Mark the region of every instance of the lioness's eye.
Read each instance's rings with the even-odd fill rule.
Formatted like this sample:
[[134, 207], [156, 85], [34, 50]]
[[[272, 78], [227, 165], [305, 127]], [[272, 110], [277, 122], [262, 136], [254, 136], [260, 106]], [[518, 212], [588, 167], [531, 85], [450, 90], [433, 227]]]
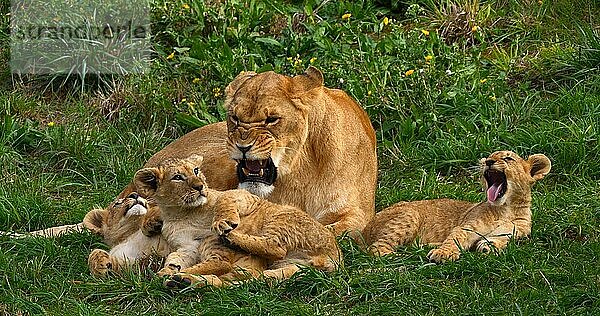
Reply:
[[502, 159], [507, 162], [510, 161], [514, 161], [514, 159], [510, 157], [506, 157], [502, 158]]
[[185, 180], [183, 176], [181, 174], [177, 174], [173, 176], [171, 180], [178, 181], [183, 181]]
[[198, 176], [199, 172], [199, 168], [197, 167], [193, 169], [194, 174], [197, 176]]
[[280, 118], [279, 117], [269, 116], [271, 117], [267, 117], [265, 121], [266, 124], [273, 124], [278, 122]]

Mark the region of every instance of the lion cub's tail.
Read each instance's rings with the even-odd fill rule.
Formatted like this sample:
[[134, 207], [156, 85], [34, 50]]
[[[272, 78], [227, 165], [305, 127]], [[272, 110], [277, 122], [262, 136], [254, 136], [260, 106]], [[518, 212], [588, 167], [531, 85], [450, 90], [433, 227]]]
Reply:
[[8, 232], [0, 231], [0, 236], [8, 236], [14, 238], [21, 238], [37, 236], [48, 238], [56, 237], [75, 232], [81, 232], [85, 230], [82, 222], [77, 224], [65, 225], [53, 227], [48, 228], [24, 233]]

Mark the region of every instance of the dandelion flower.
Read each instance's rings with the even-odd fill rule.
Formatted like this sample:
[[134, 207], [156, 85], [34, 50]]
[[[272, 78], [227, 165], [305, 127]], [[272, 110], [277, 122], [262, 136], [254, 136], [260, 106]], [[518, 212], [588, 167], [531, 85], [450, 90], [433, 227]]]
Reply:
[[51, 122], [53, 121], [47, 123], [48, 128], [49, 127], [51, 127], [55, 126], [55, 122]]
[[341, 18], [344, 20], [348, 19], [352, 16], [351, 13], [345, 13], [347, 14], [343, 14]]
[[390, 21], [389, 21], [388, 17], [384, 17], [382, 23], [383, 21], [383, 25], [386, 26], [388, 25]]
[[183, 100], [182, 98], [180, 102], [183, 103], [187, 101], [186, 97], [185, 99], [184, 97]]
[[197, 84], [202, 80], [199, 78], [194, 78], [192, 81], [192, 83]]
[[425, 56], [425, 61], [428, 62], [432, 60], [433, 58], [433, 56], [432, 55], [429, 55]]
[[478, 31], [479, 29], [480, 28], [476, 25], [472, 27], [472, 32], [474, 33]]
[[422, 29], [421, 31], [425, 36], [429, 36], [430, 32], [428, 30]]
[[413, 71], [415, 70], [411, 69], [405, 72], [405, 76], [409, 76], [413, 74], [415, 72]]
[[173, 59], [175, 55], [175, 51], [174, 51], [165, 58], [168, 60]]
[[481, 79], [480, 82], [482, 84], [488, 81], [486, 80], [488, 79]]
[[313, 57], [309, 60], [312, 65], [317, 59], [316, 57], [315, 57]]
[[368, 90], [367, 95], [370, 96], [372, 95], [372, 91], [370, 90]]
[[188, 4], [184, 3], [182, 6], [182, 8], [187, 10], [191, 8], [190, 7]]

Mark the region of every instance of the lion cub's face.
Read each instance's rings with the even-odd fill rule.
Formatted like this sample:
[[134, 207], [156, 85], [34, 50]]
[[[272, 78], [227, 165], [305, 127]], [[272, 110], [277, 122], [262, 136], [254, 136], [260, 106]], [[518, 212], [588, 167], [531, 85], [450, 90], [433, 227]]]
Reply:
[[117, 244], [135, 232], [140, 228], [142, 218], [147, 212], [147, 201], [134, 192], [127, 197], [116, 200], [105, 209], [96, 209], [87, 213], [83, 221], [84, 226], [96, 234], [102, 235], [107, 243], [111, 246]]
[[299, 156], [301, 146], [305, 143], [308, 133], [308, 109], [301, 99], [302, 95], [311, 89], [322, 86], [323, 82], [322, 74], [316, 68], [309, 68], [306, 74], [293, 77], [289, 77], [270, 72], [258, 74], [251, 72], [246, 72], [238, 75], [226, 90], [227, 97], [225, 104], [228, 110], [228, 149], [231, 157], [238, 162], [237, 171], [240, 187], [260, 196], [267, 196], [272, 192], [277, 176], [289, 173]]
[[137, 188], [140, 192], [155, 200], [162, 207], [194, 208], [206, 203], [206, 180], [200, 170], [202, 160], [201, 156], [193, 155], [188, 158], [181, 160], [168, 160], [164, 162], [156, 168], [147, 168], [139, 170], [134, 177], [134, 181]]
[[493, 153], [488, 158], [482, 158], [480, 162], [482, 173], [482, 179], [488, 202], [493, 205], [501, 205], [513, 202], [517, 199], [522, 199], [529, 195], [531, 187], [535, 181], [542, 179], [550, 170], [551, 166], [550, 160], [542, 154], [538, 154], [530, 156], [525, 160], [512, 151], [498, 151]]

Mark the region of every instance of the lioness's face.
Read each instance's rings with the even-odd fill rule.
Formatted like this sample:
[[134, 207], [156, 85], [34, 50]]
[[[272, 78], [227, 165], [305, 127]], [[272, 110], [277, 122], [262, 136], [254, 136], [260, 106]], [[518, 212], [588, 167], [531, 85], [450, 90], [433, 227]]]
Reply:
[[157, 168], [147, 168], [139, 170], [135, 175], [134, 180], [137, 188], [153, 199], [161, 206], [171, 207], [194, 208], [206, 203], [206, 180], [200, 169], [202, 157], [194, 155], [186, 159], [180, 160], [170, 160], [165, 162]]
[[267, 196], [273, 189], [278, 176], [283, 176], [290, 172], [307, 137], [308, 131], [307, 113], [298, 100], [291, 98], [293, 86], [292, 78], [270, 72], [252, 76], [244, 81], [227, 99], [228, 116], [227, 120], [228, 128], [228, 149], [230, 156], [238, 162], [237, 171], [240, 187], [260, 196]]
[[526, 198], [530, 193], [531, 187], [535, 181], [541, 179], [550, 171], [551, 165], [550, 161], [546, 156], [539, 154], [530, 156], [526, 161], [515, 153], [510, 151], [498, 151], [491, 154], [489, 157], [481, 159], [482, 180], [486, 192], [488, 203], [495, 205], [500, 205], [509, 203], [519, 198]]

